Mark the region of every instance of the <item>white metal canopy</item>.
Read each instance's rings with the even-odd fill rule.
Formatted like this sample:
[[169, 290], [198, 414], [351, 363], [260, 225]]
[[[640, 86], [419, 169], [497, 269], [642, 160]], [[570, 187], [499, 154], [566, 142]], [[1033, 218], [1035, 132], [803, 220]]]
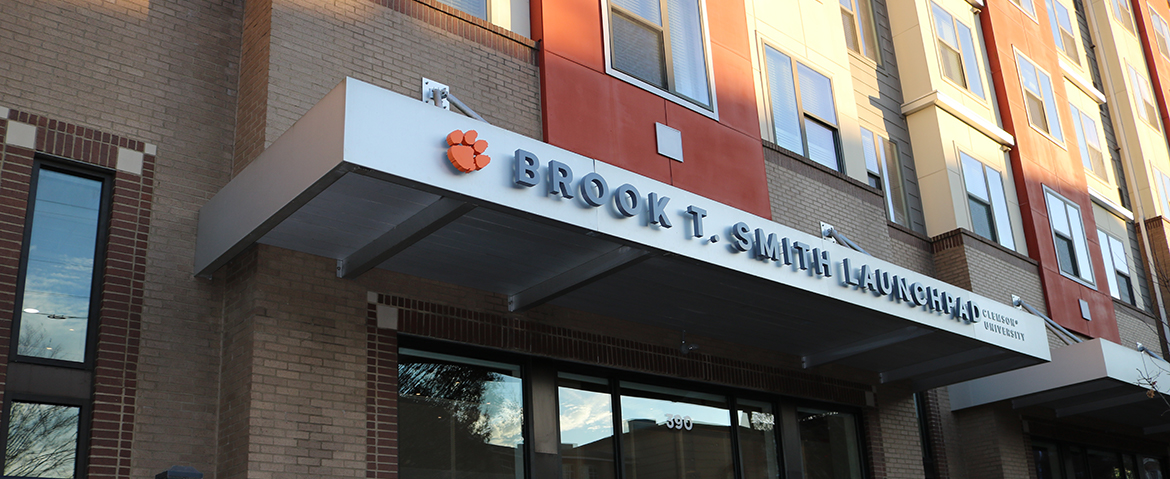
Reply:
[[[908, 381], [916, 388], [935, 387], [1048, 361], [1049, 352], [1041, 320], [1011, 307], [675, 187], [352, 79], [344, 80], [201, 209], [195, 261], [196, 274], [209, 275], [249, 245], [257, 242], [338, 259], [339, 276], [350, 278], [377, 267], [506, 295], [513, 310], [527, 309], [546, 302], [801, 356], [806, 368], [835, 363], [875, 372], [882, 382]], [[489, 144], [490, 165], [465, 174], [448, 162], [446, 136], [455, 130], [476, 130]], [[877, 286], [867, 290], [864, 275], [877, 271]], [[984, 319], [977, 322], [963, 321], [973, 314]], [[747, 233], [735, 233], [740, 222]]]
[[1170, 377], [1170, 363], [1145, 353], [1102, 339], [1096, 339], [1053, 349], [1051, 362], [951, 385], [949, 389], [952, 411], [1009, 400], [1013, 408], [1020, 410], [1030, 409], [1055, 418], [1067, 418], [1099, 421], [1130, 427], [1147, 434], [1170, 433]]

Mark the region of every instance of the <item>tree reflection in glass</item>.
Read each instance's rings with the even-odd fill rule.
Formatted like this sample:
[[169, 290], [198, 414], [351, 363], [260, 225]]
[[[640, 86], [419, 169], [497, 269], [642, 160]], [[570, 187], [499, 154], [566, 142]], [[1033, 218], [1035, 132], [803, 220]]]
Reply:
[[399, 358], [399, 379], [400, 477], [404, 479], [421, 478], [500, 478], [518, 479], [523, 477], [523, 401], [519, 367], [428, 353], [402, 352]]
[[73, 478], [75, 473], [75, 462], [77, 447], [80, 408], [76, 407], [19, 402], [13, 401], [10, 412], [4, 470], [4, 476], [47, 478]]
[[[22, 303], [18, 307], [21, 317], [18, 346], [19, 355], [84, 362], [86, 333], [90, 306], [102, 189], [101, 181], [42, 168], [38, 172], [35, 201], [32, 206], [32, 219], [27, 248], [27, 260], [22, 293]], [[37, 335], [36, 341], [25, 340], [24, 335]]]

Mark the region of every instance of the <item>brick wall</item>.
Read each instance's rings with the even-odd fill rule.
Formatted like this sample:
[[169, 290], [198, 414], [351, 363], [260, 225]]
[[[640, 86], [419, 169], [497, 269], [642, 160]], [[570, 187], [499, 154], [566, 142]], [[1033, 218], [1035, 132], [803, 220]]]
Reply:
[[1039, 311], [1045, 313], [1046, 307], [1038, 273], [1038, 267], [1035, 261], [992, 243], [962, 228], [932, 238], [936, 273], [939, 279], [1005, 304], [1011, 304], [1013, 295], [1017, 295]]
[[1022, 422], [1018, 415], [1005, 404], [993, 404], [955, 412], [962, 446], [956, 450], [962, 455], [967, 479], [1018, 478], [1031, 477], [1032, 471], [1029, 467], [1030, 446], [1027, 444]]
[[[93, 418], [91, 422], [88, 478], [130, 477], [132, 449], [139, 379], [136, 369], [139, 360], [145, 286], [146, 251], [154, 191], [155, 155], [144, 153], [147, 145], [142, 142], [18, 110], [8, 110], [5, 118], [0, 118], [0, 137], [7, 139], [0, 147], [0, 220], [4, 227], [0, 240], [0, 283], [4, 285], [0, 301], [0, 386], [5, 384], [16, 292], [19, 267], [34, 159], [38, 153], [108, 169], [113, 176], [110, 221], [102, 273], [100, 317], [97, 322], [94, 374]], [[133, 173], [117, 170], [120, 150], [142, 154], [141, 170]], [[35, 128], [35, 145], [17, 146], [7, 134], [18, 127], [24, 129]]]
[[829, 223], [872, 255], [879, 258], [892, 261], [893, 257], [884, 200], [881, 192], [844, 175], [794, 155], [765, 141], [764, 150], [773, 221], [819, 237], [821, 222]]
[[247, 138], [247, 150], [238, 152], [235, 167], [237, 173], [262, 150], [257, 144], [269, 145], [347, 75], [420, 100], [422, 77], [450, 85], [452, 93], [491, 123], [539, 140], [542, 136], [538, 69], [535, 63], [536, 43], [432, 1], [396, 0], [343, 0], [325, 3], [309, 0], [266, 0], [256, 7], [258, 17], [271, 5], [268, 20], [249, 17], [243, 37], [257, 46], [245, 49], [241, 90], [249, 96], [241, 99], [241, 138]]
[[[0, 7], [0, 105], [88, 129], [157, 146], [152, 172], [155, 189], [143, 197], [152, 213], [145, 231], [134, 231], [134, 241], [146, 242], [143, 262], [135, 264], [133, 283], [121, 285], [142, 298], [132, 313], [140, 318], [139, 331], [127, 330], [139, 345], [125, 344], [126, 356], [135, 351], [138, 357], [118, 373], [126, 386], [137, 385], [137, 395], [113, 394], [134, 409], [119, 411], [122, 431], [101, 443], [112, 459], [94, 460], [117, 477], [149, 477], [175, 464], [192, 465], [214, 478], [217, 380], [219, 357], [221, 301], [212, 284], [191, 276], [197, 209], [229, 179], [233, 143], [242, 0], [162, 0], [107, 2], [5, 0]], [[114, 430], [103, 427], [102, 436]]]
[[333, 260], [260, 245], [235, 260], [228, 268], [231, 294], [226, 313], [225, 335], [224, 390], [220, 468], [223, 478], [330, 477], [366, 477], [367, 465], [367, 294], [357, 283], [336, 278]]
[[923, 477], [923, 459], [913, 392], [891, 388], [883, 388], [876, 397], [877, 411], [867, 411], [867, 415], [873, 416], [866, 422], [871, 426], [865, 439], [872, 443], [867, 446], [871, 450], [872, 476], [877, 479]]
[[1139, 342], [1159, 355], [1163, 355], [1162, 348], [1160, 344], [1157, 328], [1157, 319], [1140, 310], [1118, 301], [1114, 301], [1120, 336], [1120, 344], [1129, 347], [1136, 347], [1135, 343]]

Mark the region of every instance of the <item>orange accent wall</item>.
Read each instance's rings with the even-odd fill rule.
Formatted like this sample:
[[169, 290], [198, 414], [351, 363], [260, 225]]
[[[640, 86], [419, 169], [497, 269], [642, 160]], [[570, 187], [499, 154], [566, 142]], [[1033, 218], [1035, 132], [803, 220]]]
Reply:
[[[541, 88], [545, 141], [549, 143], [699, 194], [770, 219], [770, 206], [751, 65], [748, 27], [742, 1], [709, 1], [707, 11], [714, 83], [720, 121], [716, 121], [605, 73], [601, 9], [600, 0], [531, 1], [533, 39], [540, 41]], [[657, 121], [682, 132], [684, 163], [657, 154], [655, 126]]]
[[[1100, 249], [1083, 167], [1075, 144], [1076, 138], [1069, 114], [1068, 101], [1055, 44], [1051, 36], [1046, 10], [1042, 1], [1035, 0], [1037, 18], [1036, 22], [1008, 0], [990, 0], [981, 16], [991, 70], [1004, 129], [1015, 137], [1016, 145], [1009, 153], [1030, 256], [1040, 263], [1042, 285], [1046, 296], [1048, 315], [1062, 326], [1093, 337], [1119, 342], [1119, 334]], [[1098, 290], [1061, 275], [1052, 238], [1045, 199], [1044, 186], [1079, 205]], [[1013, 46], [1049, 74], [1067, 150], [1029, 125]], [[1083, 321], [1078, 299], [1084, 299], [1090, 306], [1092, 321]]]

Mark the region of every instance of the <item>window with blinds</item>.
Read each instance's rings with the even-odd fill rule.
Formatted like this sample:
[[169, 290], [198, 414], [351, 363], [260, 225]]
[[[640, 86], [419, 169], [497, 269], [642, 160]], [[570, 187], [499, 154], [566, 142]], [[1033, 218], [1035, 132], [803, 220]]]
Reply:
[[608, 0], [611, 67], [651, 87], [663, 90], [706, 109], [712, 109], [712, 97], [709, 85], [701, 7], [698, 0]]
[[1076, 44], [1076, 36], [1072, 26], [1070, 14], [1068, 8], [1057, 0], [1045, 0], [1050, 26], [1054, 41], [1058, 49], [1069, 59], [1079, 65], [1079, 51]]
[[1154, 34], [1157, 48], [1163, 57], [1170, 59], [1170, 27], [1167, 22], [1150, 6], [1151, 19], [1155, 35]]
[[1108, 181], [1108, 174], [1104, 163], [1103, 152], [1097, 125], [1093, 118], [1070, 103], [1071, 118], [1075, 129], [1081, 158], [1085, 169], [1103, 180]]
[[1098, 229], [1098, 237], [1107, 273], [1107, 279], [1110, 292], [1113, 297], [1132, 305], [1136, 305], [1125, 246], [1121, 240]]
[[1139, 117], [1145, 121], [1153, 128], [1159, 129], [1158, 112], [1152, 97], [1150, 85], [1145, 75], [1141, 73], [1131, 65], [1127, 64], [1128, 70], [1130, 76], [1136, 109]]
[[826, 76], [767, 45], [765, 49], [766, 70], [774, 134], [777, 145], [805, 156], [827, 167], [840, 171], [840, 154], [838, 126], [831, 80]]
[[1050, 76], [1025, 57], [1017, 52], [1017, 63], [1024, 92], [1026, 111], [1031, 125], [1059, 142], [1064, 142], [1063, 135], [1055, 101]]
[[876, 62], [880, 61], [879, 52], [874, 22], [873, 9], [870, 0], [840, 0], [843, 27], [847, 46], [850, 50], [859, 53]]
[[1110, 0], [1111, 5], [1114, 18], [1127, 30], [1133, 34], [1135, 31], [1134, 17], [1128, 0]]
[[964, 23], [937, 4], [932, 2], [932, 12], [940, 59], [940, 68], [944, 77], [967, 89], [981, 98], [985, 98], [983, 83], [978, 61], [978, 53], [976, 49], [973, 30]]

